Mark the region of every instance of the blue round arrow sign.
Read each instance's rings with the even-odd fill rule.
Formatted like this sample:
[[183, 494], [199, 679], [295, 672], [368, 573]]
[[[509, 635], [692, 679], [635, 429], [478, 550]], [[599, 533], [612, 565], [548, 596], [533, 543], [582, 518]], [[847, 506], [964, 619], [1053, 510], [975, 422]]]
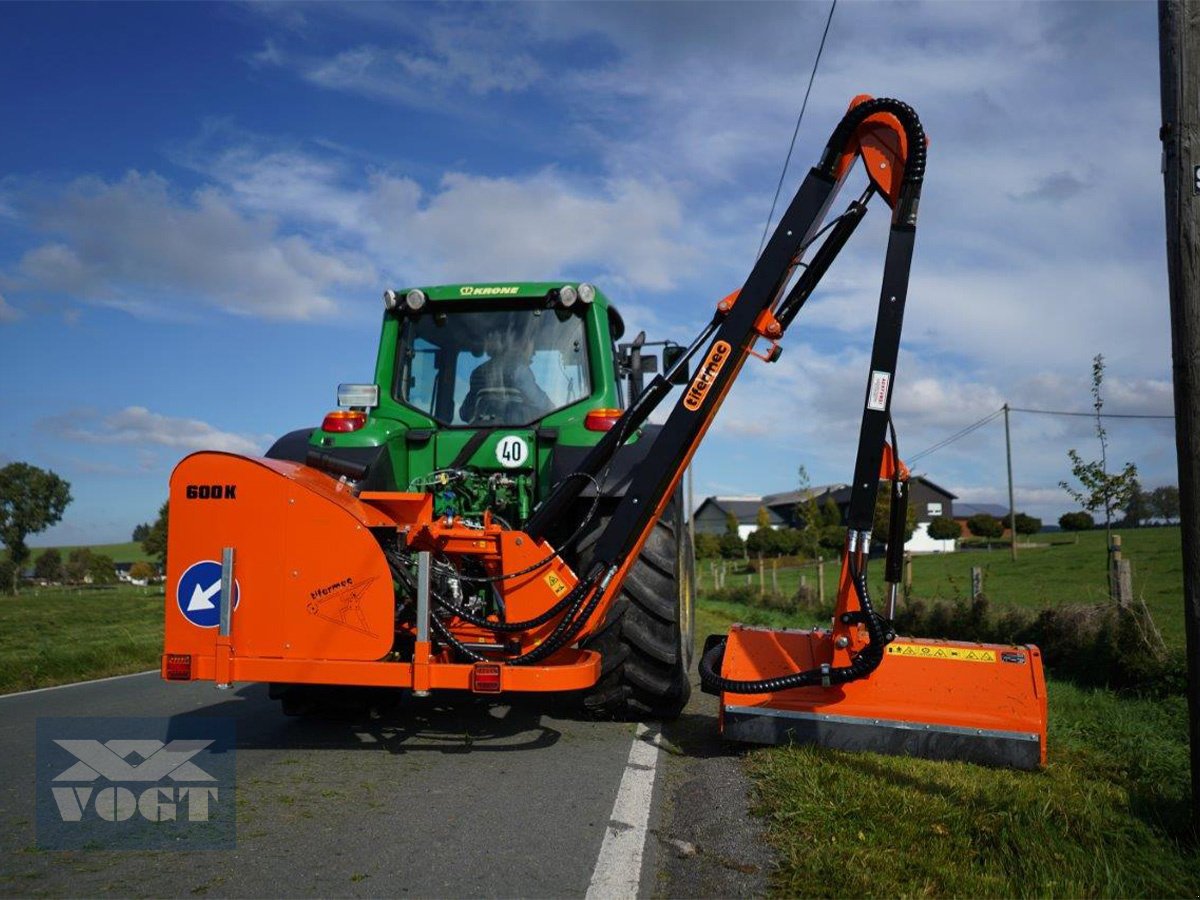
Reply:
[[[189, 622], [201, 628], [211, 628], [219, 626], [221, 595], [221, 564], [215, 561], [205, 560], [193, 564], [182, 575], [177, 586], [177, 601], [180, 611]], [[240, 587], [235, 578], [233, 596], [233, 608], [236, 609], [240, 599]]]

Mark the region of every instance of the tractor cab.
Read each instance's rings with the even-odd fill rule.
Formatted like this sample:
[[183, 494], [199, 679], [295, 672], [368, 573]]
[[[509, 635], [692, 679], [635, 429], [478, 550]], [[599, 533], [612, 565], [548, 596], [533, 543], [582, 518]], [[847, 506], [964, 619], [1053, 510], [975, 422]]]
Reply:
[[[373, 383], [340, 385], [337, 409], [326, 416], [321, 427], [283, 437], [267, 455], [297, 460], [339, 478], [357, 490], [419, 491], [434, 494], [436, 513], [480, 520], [485, 509], [515, 528], [600, 439], [644, 388], [646, 374], [657, 372], [659, 360], [650, 347], [663, 346], [664, 369], [684, 349], [666, 341], [647, 343], [644, 333], [623, 344], [624, 322], [603, 293], [589, 283], [526, 282], [428, 286], [384, 292], [384, 317]], [[631, 446], [641, 439], [641, 429], [628, 437]]]

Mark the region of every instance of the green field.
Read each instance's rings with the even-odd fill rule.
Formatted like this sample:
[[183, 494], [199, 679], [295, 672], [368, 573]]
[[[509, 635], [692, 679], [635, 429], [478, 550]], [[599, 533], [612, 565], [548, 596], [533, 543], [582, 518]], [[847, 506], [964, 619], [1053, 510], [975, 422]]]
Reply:
[[[984, 592], [994, 607], [1018, 607], [1033, 609], [1069, 604], [1093, 604], [1106, 600], [1105, 535], [1101, 530], [1079, 534], [1077, 544], [1072, 534], [1037, 535], [1033, 546], [1019, 548], [1017, 561], [1012, 560], [1007, 546], [997, 545], [991, 550], [966, 550], [953, 553], [916, 556], [913, 561], [913, 596], [917, 598], [951, 600], [970, 596], [972, 567], [979, 566], [984, 570]], [[1169, 645], [1183, 646], [1182, 568], [1179, 527], [1116, 530], [1122, 536], [1124, 556], [1132, 562], [1135, 595], [1142, 596]], [[817, 585], [814, 568], [779, 568], [777, 578], [780, 594], [794, 596], [803, 574], [811, 587]], [[759, 585], [758, 575], [735, 574], [732, 562], [724, 585]], [[710, 588], [713, 580], [710, 560], [697, 562], [701, 593]], [[872, 595], [882, 598], [882, 559], [871, 563]], [[826, 597], [831, 600], [837, 577], [837, 563], [826, 562]], [[773, 586], [769, 559], [763, 581], [768, 591]]]
[[109, 588], [27, 588], [17, 597], [0, 597], [0, 693], [4, 693], [157, 668], [162, 645], [163, 588], [120, 586]]
[[[1022, 773], [970, 765], [793, 747], [750, 750], [745, 759], [755, 787], [755, 810], [763, 819], [780, 864], [773, 886], [779, 896], [891, 896], [1178, 897], [1200, 895], [1200, 859], [1186, 838], [1188, 785], [1187, 724], [1184, 697], [1137, 701], [1052, 680], [1049, 684], [1050, 729], [1048, 766], [1042, 772]], [[698, 635], [723, 631], [732, 620], [769, 625], [787, 624], [787, 614], [703, 601], [697, 615]]]

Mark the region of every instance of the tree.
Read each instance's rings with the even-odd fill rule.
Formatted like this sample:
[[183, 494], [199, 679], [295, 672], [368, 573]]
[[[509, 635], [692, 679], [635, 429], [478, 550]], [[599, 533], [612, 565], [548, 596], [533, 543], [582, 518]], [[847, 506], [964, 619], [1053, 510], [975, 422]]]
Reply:
[[1124, 507], [1124, 515], [1123, 524], [1132, 527], [1140, 527], [1144, 521], [1153, 516], [1150, 493], [1142, 490], [1139, 482], [1135, 481], [1135, 486], [1130, 492], [1128, 500]]
[[165, 570], [167, 551], [167, 534], [169, 501], [165, 501], [160, 509], [157, 519], [150, 528], [148, 534], [142, 541], [142, 548], [147, 554], [157, 558], [161, 567]]
[[1169, 485], [1156, 488], [1150, 493], [1150, 504], [1153, 516], [1169, 523], [1180, 519], [1180, 496], [1178, 487]]
[[725, 559], [742, 559], [745, 554], [745, 548], [744, 543], [740, 537], [736, 534], [727, 534], [721, 536], [719, 541], [721, 557]]
[[998, 518], [985, 513], [980, 513], [970, 517], [967, 521], [967, 527], [971, 534], [977, 537], [992, 539], [1003, 537], [1004, 525]]
[[1121, 472], [1110, 474], [1107, 469], [1107, 435], [1101, 414], [1103, 403], [1101, 390], [1105, 365], [1102, 354], [1097, 354], [1093, 361], [1091, 392], [1096, 420], [1095, 430], [1100, 444], [1101, 456], [1098, 461], [1084, 462], [1075, 449], [1068, 450], [1072, 473], [1083, 488], [1078, 490], [1065, 481], [1060, 481], [1060, 486], [1089, 512], [1104, 512], [1107, 546], [1111, 547], [1111, 522], [1113, 510], [1125, 508], [1129, 503], [1131, 494], [1137, 487], [1137, 467], [1128, 461]]
[[770, 528], [770, 516], [769, 512], [765, 506], [760, 505], [756, 514], [756, 527], [759, 529]]
[[34, 563], [34, 574], [39, 579], [50, 582], [59, 582], [63, 580], [64, 574], [64, 567], [61, 552], [56, 548], [50, 548], [42, 553]]
[[752, 556], [780, 556], [780, 549], [775, 530], [769, 527], [760, 527], [751, 532], [746, 539], [745, 546], [747, 553]]
[[1015, 525], [1017, 533], [1021, 535], [1032, 535], [1041, 531], [1043, 523], [1040, 518], [1033, 517], [1023, 513], [1016, 513], [1015, 518]]
[[720, 536], [709, 533], [698, 533], [695, 537], [695, 550], [697, 558], [704, 559], [712, 559], [720, 556]]
[[150, 523], [141, 523], [134, 527], [132, 534], [132, 541], [139, 543], [143, 541], [149, 536], [151, 529]]
[[1075, 532], [1089, 530], [1095, 527], [1095, 522], [1093, 517], [1089, 513], [1080, 511], [1066, 513], [1061, 516], [1058, 521], [1060, 526], [1064, 531]]
[[958, 522], [951, 518], [946, 516], [942, 516], [934, 519], [930, 522], [928, 530], [929, 536], [936, 540], [952, 540], [961, 537], [961, 528]]
[[[878, 489], [873, 529], [873, 540], [886, 544], [889, 533], [890, 521], [891, 481], [882, 481]], [[903, 539], [906, 542], [911, 539], [916, 526], [916, 514], [913, 505], [908, 503], [906, 513], [905, 529]]]
[[116, 574], [115, 563], [111, 557], [103, 554], [91, 553], [87, 575], [89, 575], [92, 584], [112, 584], [117, 582], [118, 578]]
[[12, 594], [15, 590], [14, 586], [17, 568], [8, 557], [6, 553], [0, 556], [0, 594]]
[[93, 563], [93, 555], [91, 550], [85, 547], [76, 547], [71, 550], [65, 564], [65, 573], [68, 581], [75, 583], [81, 583], [91, 571]]
[[61, 520], [63, 512], [72, 499], [69, 484], [52, 471], [44, 470], [22, 462], [16, 462], [0, 468], [0, 539], [8, 549], [10, 558], [14, 566], [11, 583], [15, 593], [18, 574], [31, 554], [24, 540], [28, 534], [40, 532]]
[[153, 567], [145, 562], [140, 561], [135, 563], [130, 567], [129, 574], [131, 580], [144, 582], [149, 580], [154, 577], [155, 571]]
[[738, 518], [731, 512], [726, 513], [726, 534], [736, 536], [740, 538], [739, 525]]

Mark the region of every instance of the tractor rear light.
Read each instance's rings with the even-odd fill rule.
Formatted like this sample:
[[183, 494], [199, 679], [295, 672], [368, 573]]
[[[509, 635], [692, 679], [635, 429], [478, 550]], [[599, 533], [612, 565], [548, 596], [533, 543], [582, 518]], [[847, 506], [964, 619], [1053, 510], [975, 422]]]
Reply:
[[167, 654], [165, 668], [165, 677], [169, 680], [191, 680], [192, 666], [192, 657], [188, 654]]
[[410, 310], [414, 311], [418, 311], [425, 305], [427, 298], [426, 294], [422, 291], [418, 289], [413, 289], [406, 294], [405, 301]]
[[579, 298], [579, 293], [575, 287], [571, 285], [565, 285], [559, 289], [558, 294], [560, 303], [565, 307], [571, 307]]
[[472, 669], [471, 686], [472, 691], [478, 693], [501, 693], [501, 666], [497, 664], [483, 663], [477, 663]]
[[601, 408], [587, 412], [584, 424], [586, 429], [599, 432], [606, 432], [611, 430], [623, 414], [623, 410], [611, 408]]
[[332, 433], [344, 433], [359, 430], [365, 426], [367, 417], [365, 413], [357, 410], [336, 410], [327, 414], [324, 418], [321, 430]]
[[594, 286], [588, 283], [581, 283], [578, 288], [579, 299], [586, 304], [590, 304], [594, 301], [596, 293]]
[[383, 291], [383, 301], [386, 309], [390, 311], [395, 309], [399, 305], [400, 297], [396, 291], [390, 289]]

